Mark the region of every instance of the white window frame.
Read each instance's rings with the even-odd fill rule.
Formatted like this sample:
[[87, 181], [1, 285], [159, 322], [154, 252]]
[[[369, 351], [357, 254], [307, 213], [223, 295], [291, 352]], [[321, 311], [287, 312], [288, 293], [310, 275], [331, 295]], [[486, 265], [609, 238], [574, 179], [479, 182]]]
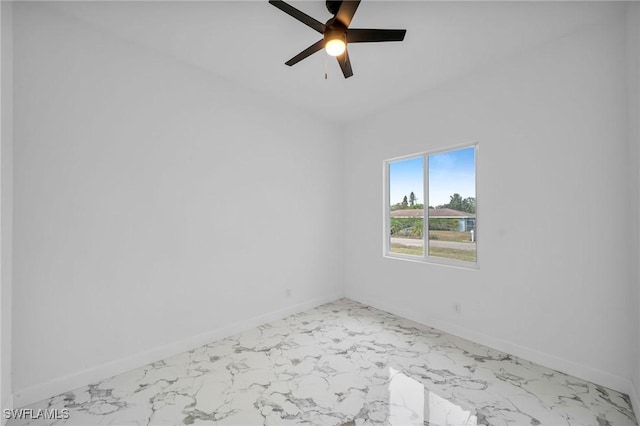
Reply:
[[[429, 256], [429, 217], [428, 213], [429, 207], [429, 156], [436, 154], [468, 148], [474, 148], [475, 187], [476, 209], [476, 227], [479, 220], [478, 171], [478, 160], [479, 146], [478, 142], [473, 142], [447, 147], [392, 158], [383, 161], [383, 256], [387, 258], [456, 267], [468, 269], [479, 269], [479, 244], [476, 239], [476, 261], [472, 262], [433, 256]], [[390, 236], [390, 207], [389, 180], [390, 176], [389, 169], [391, 163], [419, 157], [423, 157], [423, 172], [424, 176], [422, 200], [424, 201], [423, 236], [424, 249], [422, 256], [391, 252]]]

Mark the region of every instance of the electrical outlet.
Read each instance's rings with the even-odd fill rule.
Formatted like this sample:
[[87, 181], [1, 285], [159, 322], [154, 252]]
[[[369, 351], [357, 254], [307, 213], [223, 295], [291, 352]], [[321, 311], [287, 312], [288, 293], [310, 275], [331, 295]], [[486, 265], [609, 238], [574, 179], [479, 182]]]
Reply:
[[290, 297], [292, 293], [291, 289], [287, 288], [286, 290], [285, 288], [285, 293], [286, 297]]
[[459, 302], [455, 302], [453, 306], [453, 309], [455, 313], [460, 314], [461, 312], [461, 304]]

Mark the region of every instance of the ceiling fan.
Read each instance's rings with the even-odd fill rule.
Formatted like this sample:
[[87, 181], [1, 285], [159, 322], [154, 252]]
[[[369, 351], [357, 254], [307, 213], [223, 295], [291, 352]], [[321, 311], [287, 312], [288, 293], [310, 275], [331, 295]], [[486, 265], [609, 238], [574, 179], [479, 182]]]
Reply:
[[348, 43], [384, 42], [391, 41], [403, 41], [407, 30], [389, 29], [351, 29], [349, 26], [361, 0], [326, 0], [326, 7], [334, 17], [330, 19], [324, 24], [281, 0], [269, 0], [269, 3], [323, 35], [323, 38], [286, 62], [287, 66], [292, 66], [320, 50], [324, 48], [329, 55], [336, 57], [345, 78], [350, 78], [353, 74], [347, 48]]

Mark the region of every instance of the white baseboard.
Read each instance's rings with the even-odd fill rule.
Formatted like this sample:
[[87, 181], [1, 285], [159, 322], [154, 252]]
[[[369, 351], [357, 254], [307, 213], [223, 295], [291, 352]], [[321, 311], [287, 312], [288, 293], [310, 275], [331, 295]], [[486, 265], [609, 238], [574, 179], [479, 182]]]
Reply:
[[2, 414], [0, 422], [0, 425], [4, 426], [7, 422], [9, 420], [5, 418], [4, 414], [4, 410], [8, 409], [10, 410], [14, 408], [13, 393], [10, 393], [7, 398], [3, 401], [2, 402]]
[[640, 386], [640, 382], [636, 384], [631, 380], [629, 395], [634, 412], [635, 414], [636, 420], [640, 425], [640, 389], [637, 387]]
[[424, 314], [408, 309], [399, 307], [377, 299], [351, 293], [347, 291], [345, 297], [394, 314], [402, 317], [443, 331], [538, 364], [609, 388], [630, 395], [632, 387], [630, 380], [607, 372], [586, 366], [504, 340], [436, 319], [431, 318]]
[[217, 329], [162, 346], [158, 347], [123, 358], [96, 366], [68, 375], [56, 378], [52, 380], [15, 391], [15, 397], [14, 401], [16, 407], [22, 407], [92, 383], [98, 382], [118, 374], [155, 362], [250, 329], [269, 322], [342, 298], [344, 294], [340, 293], [314, 299], [221, 327]]

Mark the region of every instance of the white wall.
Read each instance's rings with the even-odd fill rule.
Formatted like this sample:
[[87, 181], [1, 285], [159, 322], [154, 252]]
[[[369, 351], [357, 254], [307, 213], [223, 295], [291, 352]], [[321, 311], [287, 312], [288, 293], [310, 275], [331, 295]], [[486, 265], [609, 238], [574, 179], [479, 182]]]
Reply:
[[[359, 203], [346, 203], [345, 276], [347, 296], [628, 393], [633, 360], [629, 344], [637, 302], [630, 298], [629, 225], [632, 221], [630, 193], [638, 188], [630, 180], [626, 133], [627, 115], [624, 5], [611, 5], [619, 10], [615, 20], [555, 41], [394, 106], [377, 115], [352, 123], [347, 130], [345, 200], [359, 199]], [[383, 258], [382, 253], [382, 160], [402, 155], [478, 141], [479, 270], [469, 270]], [[462, 303], [462, 314], [453, 312], [454, 301]]]
[[634, 231], [630, 236], [632, 245], [630, 264], [637, 266], [632, 270], [633, 300], [637, 300], [635, 323], [636, 327], [631, 341], [634, 345], [633, 352], [634, 366], [632, 378], [633, 386], [630, 395], [636, 413], [636, 417], [640, 419], [640, 4], [635, 2], [627, 4], [627, 47], [628, 115], [629, 125], [628, 129], [629, 145], [630, 175], [631, 181], [636, 183], [635, 192], [632, 196], [634, 203], [632, 211], [635, 226]]
[[[279, 316], [341, 296], [342, 222], [341, 215], [342, 145], [336, 131], [291, 108], [253, 94], [205, 72], [117, 38], [62, 15], [46, 5], [27, 2], [15, 5], [15, 113], [14, 386], [18, 406], [162, 357]], [[284, 297], [288, 287], [293, 295]]]
[[[0, 87], [0, 96], [1, 100], [0, 111], [1, 118], [0, 147], [0, 255], [1, 262], [0, 273], [0, 409], [12, 408], [12, 376], [11, 372], [12, 338], [12, 227], [13, 201], [13, 107], [13, 31], [12, 27], [13, 15], [11, 2], [0, 2], [0, 20], [1, 24], [0, 39], [1, 52]], [[2, 425], [6, 422], [3, 415]]]

